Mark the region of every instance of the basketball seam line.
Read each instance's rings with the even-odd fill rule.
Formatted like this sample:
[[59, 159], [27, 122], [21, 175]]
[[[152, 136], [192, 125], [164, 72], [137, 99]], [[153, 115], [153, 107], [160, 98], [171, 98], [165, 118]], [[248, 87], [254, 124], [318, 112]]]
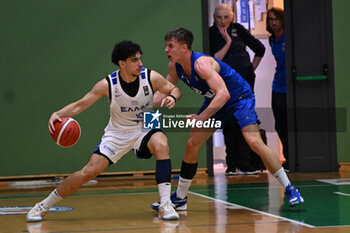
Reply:
[[59, 143], [61, 138], [61, 137], [65, 129], [71, 121], [73, 121], [72, 117], [71, 119], [70, 117], [64, 124], [61, 129], [58, 135], [56, 143], [57, 144], [61, 146], [63, 146]]

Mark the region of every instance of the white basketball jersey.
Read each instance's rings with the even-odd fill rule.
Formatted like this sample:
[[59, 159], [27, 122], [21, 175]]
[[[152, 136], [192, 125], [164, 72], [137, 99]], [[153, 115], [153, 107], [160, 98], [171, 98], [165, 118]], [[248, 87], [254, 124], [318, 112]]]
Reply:
[[137, 78], [139, 78], [139, 88], [137, 94], [133, 97], [132, 97], [125, 93], [121, 86], [120, 81], [119, 70], [116, 71], [107, 76], [107, 80], [109, 83], [110, 105], [110, 119], [109, 123], [106, 128], [106, 130], [111, 130], [115, 129], [124, 130], [133, 130], [142, 128], [142, 124], [143, 114], [144, 111], [151, 111], [153, 106], [153, 91], [151, 86], [149, 82], [150, 70], [142, 67], [141, 75]]

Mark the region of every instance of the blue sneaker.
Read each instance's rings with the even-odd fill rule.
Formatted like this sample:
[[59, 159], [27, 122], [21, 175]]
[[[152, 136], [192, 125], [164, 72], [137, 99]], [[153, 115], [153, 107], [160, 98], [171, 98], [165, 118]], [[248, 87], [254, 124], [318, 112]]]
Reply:
[[[176, 197], [176, 192], [172, 194], [170, 199], [175, 206], [175, 210], [179, 211], [183, 211], [187, 210], [187, 195], [184, 199], [180, 199]], [[158, 202], [154, 202], [156, 203], [151, 204], [151, 208], [154, 210], [158, 211], [158, 209], [160, 205], [160, 201]]]
[[285, 188], [285, 193], [289, 200], [288, 204], [289, 204], [290, 207], [293, 207], [300, 204], [304, 202], [304, 200], [296, 188], [290, 184]]

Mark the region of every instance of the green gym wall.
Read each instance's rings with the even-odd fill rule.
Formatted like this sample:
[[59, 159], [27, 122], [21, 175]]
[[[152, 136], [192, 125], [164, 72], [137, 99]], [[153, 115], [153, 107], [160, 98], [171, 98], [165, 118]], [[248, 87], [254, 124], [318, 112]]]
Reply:
[[[47, 123], [51, 113], [80, 98], [92, 88], [94, 84], [118, 68], [111, 63], [111, 53], [115, 44], [121, 40], [128, 39], [140, 44], [144, 53], [142, 59], [144, 66], [157, 71], [166, 76], [168, 60], [164, 51], [165, 45], [163, 39], [166, 32], [173, 28], [185, 27], [193, 31], [195, 38], [193, 49], [202, 52], [202, 35], [201, 0], [106, 0], [102, 1], [90, 0], [14, 0], [0, 0], [0, 42], [0, 105], [1, 109], [0, 122], [1, 132], [0, 137], [1, 149], [0, 176], [11, 176], [71, 173], [83, 167], [88, 161], [92, 153], [98, 144], [109, 119], [109, 107], [107, 98], [101, 100], [75, 118], [81, 124], [82, 132], [80, 141], [73, 148], [59, 148], [49, 136]], [[115, 165], [110, 167], [105, 171], [143, 171], [155, 169], [155, 159], [139, 160], [131, 151]], [[189, 132], [169, 132], [168, 134], [173, 168], [180, 168]], [[202, 97], [193, 93], [190, 89], [182, 85], [184, 98], [178, 103], [178, 107], [192, 107], [196, 109], [201, 106]], [[202, 149], [199, 167], [206, 167], [206, 155]]]
[[[115, 43], [124, 39], [129, 39], [141, 44], [144, 54], [142, 60], [146, 67], [156, 70], [166, 76], [168, 60], [165, 55], [163, 37], [170, 28], [185, 27], [193, 31], [195, 38], [194, 49], [202, 52], [202, 43], [201, 0], [106, 0], [102, 1], [90, 0], [53, 0], [49, 1], [39, 0], [0, 0], [0, 110], [0, 142], [1, 148], [0, 159], [0, 176], [13, 176], [70, 173], [81, 168], [87, 161], [100, 140], [109, 117], [108, 103], [107, 99], [102, 99], [76, 118], [82, 127], [82, 135], [78, 144], [71, 148], [61, 148], [52, 141], [47, 130], [47, 122], [52, 112], [79, 98], [91, 89], [96, 82], [118, 68], [110, 62], [110, 55]], [[336, 107], [350, 109], [348, 57], [350, 34], [349, 21], [350, 3], [346, 0], [335, 0], [333, 6], [334, 56], [336, 96]], [[111, 166], [107, 171], [140, 171], [154, 169], [154, 158], [149, 160], [137, 160], [133, 153], [129, 153], [116, 165]], [[169, 141], [173, 168], [180, 168], [181, 160], [185, 149], [188, 133], [168, 132]], [[347, 124], [346, 131], [337, 133], [338, 162], [349, 162], [350, 141], [349, 126]], [[196, 108], [200, 106], [202, 97], [195, 95], [187, 88], [181, 85], [185, 97], [178, 103], [178, 107], [191, 107]], [[199, 167], [206, 167], [205, 148], [201, 152]], [[346, 120], [349, 122], [349, 113]]]

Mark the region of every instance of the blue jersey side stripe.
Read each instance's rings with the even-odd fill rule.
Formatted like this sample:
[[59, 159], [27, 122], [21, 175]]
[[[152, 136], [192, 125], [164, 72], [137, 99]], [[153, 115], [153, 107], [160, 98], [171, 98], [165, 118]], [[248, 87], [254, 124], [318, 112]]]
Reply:
[[146, 71], [144, 67], [142, 67], [141, 74], [141, 78], [144, 79], [146, 78]]

